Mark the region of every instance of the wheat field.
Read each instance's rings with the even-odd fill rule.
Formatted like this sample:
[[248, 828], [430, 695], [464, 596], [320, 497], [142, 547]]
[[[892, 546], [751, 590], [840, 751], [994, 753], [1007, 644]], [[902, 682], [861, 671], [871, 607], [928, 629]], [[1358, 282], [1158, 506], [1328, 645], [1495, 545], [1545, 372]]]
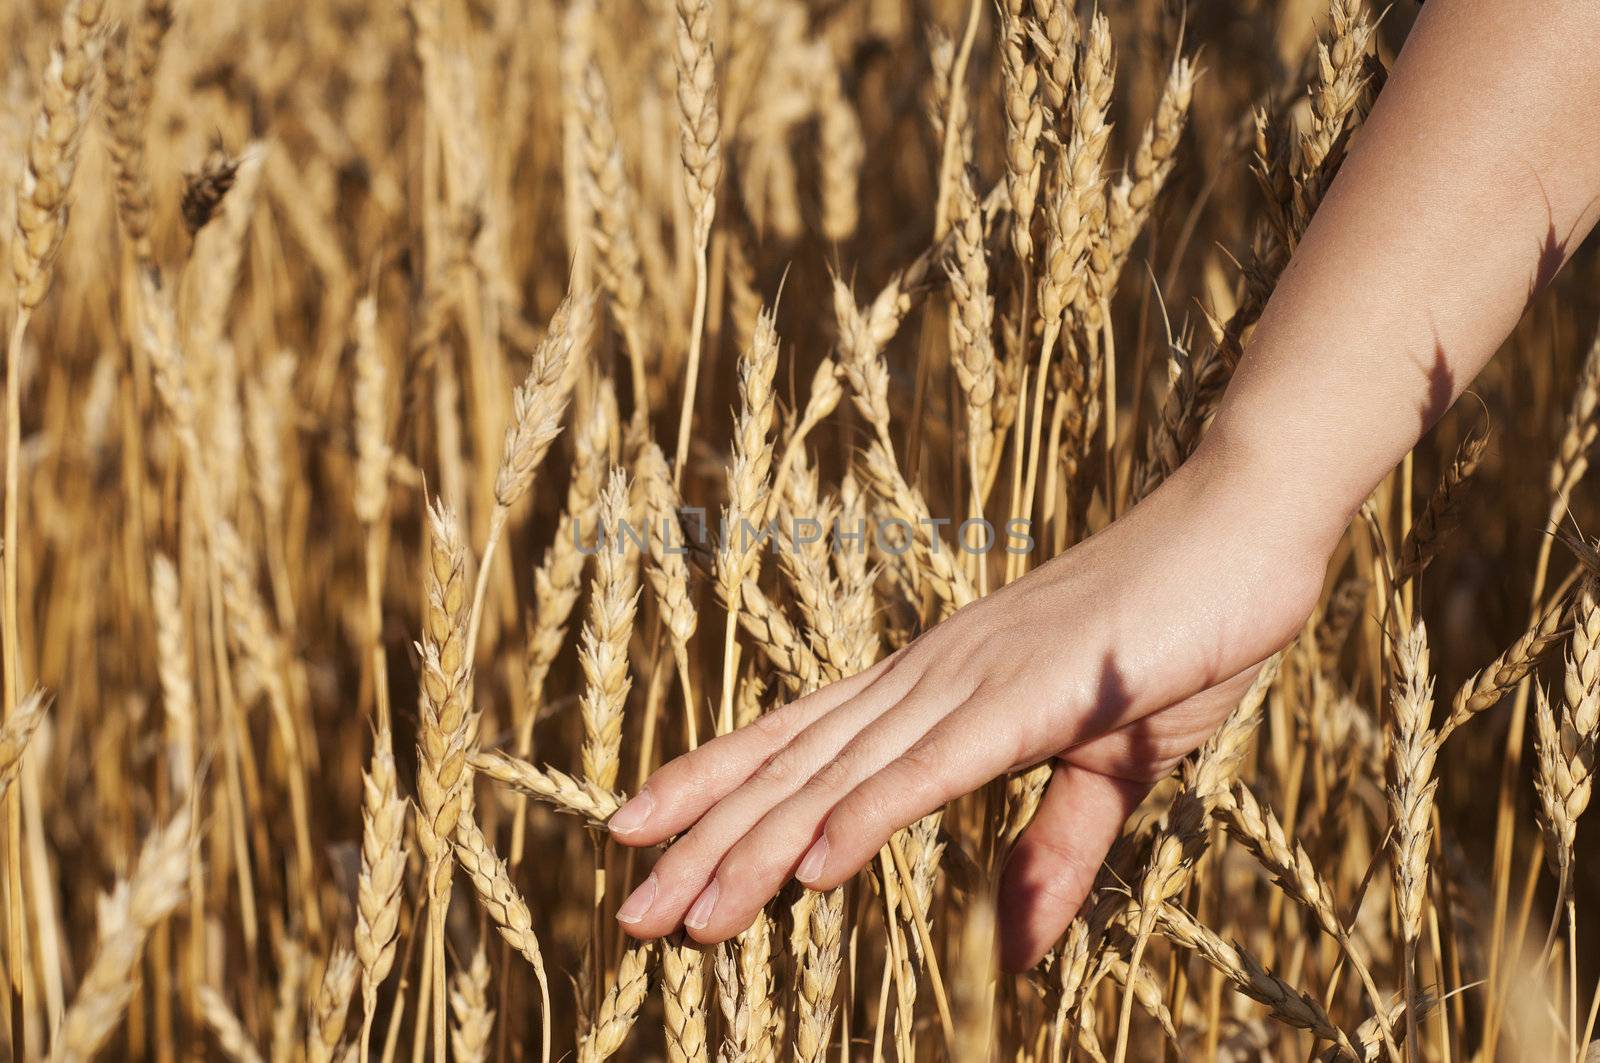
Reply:
[[[1261, 309], [1384, 80], [1417, 8], [1349, 0], [1100, 0], [304, 0], [20, 0], [0, 6], [0, 228], [6, 400], [0, 838], [4, 1050], [15, 1060], [773, 1060], [1594, 1060], [1600, 866], [1580, 855], [1600, 724], [1600, 569], [1588, 461], [1600, 424], [1597, 262], [1587, 248], [1532, 304], [1505, 351], [1377, 491], [1339, 544], [1316, 612], [1213, 735], [1130, 818], [1066, 936], [1029, 974], [1001, 973], [995, 947], [997, 871], [1038, 802], [1048, 765], [1006, 779], [904, 829], [852, 883], [820, 894], [792, 884], [733, 942], [633, 941], [612, 917], [653, 856], [609, 843], [603, 823], [661, 762], [880, 659], [947, 615], [1102, 529], [1152, 490], [1195, 449]], [[603, 528], [648, 528], [632, 550], [600, 549]], [[765, 543], [721, 534], [744, 523], [778, 529]]]

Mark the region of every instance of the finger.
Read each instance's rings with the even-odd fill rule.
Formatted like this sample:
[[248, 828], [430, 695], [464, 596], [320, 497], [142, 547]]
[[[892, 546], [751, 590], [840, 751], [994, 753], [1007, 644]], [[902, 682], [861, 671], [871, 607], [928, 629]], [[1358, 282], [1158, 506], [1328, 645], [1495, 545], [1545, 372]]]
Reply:
[[1150, 785], [1117, 778], [1058, 762], [1033, 820], [1016, 845], [1004, 869], [999, 896], [1001, 963], [1009, 971], [1023, 971], [1033, 966], [1065, 931], [1093, 884], [1106, 852]]
[[818, 720], [842, 704], [883, 682], [884, 688], [873, 696], [892, 700], [893, 692], [909, 684], [911, 677], [897, 674], [903, 657], [897, 654], [862, 672], [757, 718], [752, 724], [712, 740], [656, 769], [637, 794], [611, 817], [608, 826], [614, 839], [629, 846], [651, 846], [687, 828], [718, 802], [752, 777], [761, 766]]
[[722, 941], [749, 926], [762, 908], [797, 871], [803, 856], [821, 834], [823, 821], [844, 796], [897, 759], [964, 701], [966, 690], [951, 688], [946, 681], [924, 677], [901, 701], [871, 721], [787, 797], [776, 804], [727, 849], [717, 866], [710, 886], [714, 900], [685, 923], [692, 937], [703, 943]]
[[900, 700], [902, 680], [887, 672], [881, 679], [818, 720], [757, 766], [747, 779], [707, 809], [682, 838], [673, 843], [648, 876], [619, 908], [616, 916], [628, 932], [639, 937], [655, 937], [677, 928], [710, 881], [723, 856], [770, 810], [805, 785], [866, 727]]
[[824, 890], [838, 886], [871, 860], [896, 831], [1017, 765], [1021, 740], [998, 723], [1007, 707], [979, 691], [883, 768], [860, 783], [829, 812], [817, 840], [802, 858], [796, 877], [811, 889]]

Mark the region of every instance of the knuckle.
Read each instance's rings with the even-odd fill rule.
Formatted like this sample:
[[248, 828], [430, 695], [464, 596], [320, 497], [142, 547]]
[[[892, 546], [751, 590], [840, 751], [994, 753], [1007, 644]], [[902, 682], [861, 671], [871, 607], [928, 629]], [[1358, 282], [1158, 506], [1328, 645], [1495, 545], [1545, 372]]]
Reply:
[[698, 775], [694, 753], [678, 757], [659, 767], [649, 776], [647, 783], [651, 792], [658, 801], [672, 797], [690, 781]]
[[704, 875], [708, 861], [692, 831], [667, 850], [654, 865], [653, 871], [661, 882], [670, 884], [696, 881]]
[[761, 786], [784, 790], [789, 789], [800, 776], [800, 768], [794, 755], [785, 750], [777, 753], [763, 761], [754, 774], [753, 780]]
[[881, 834], [887, 834], [884, 824], [887, 816], [888, 800], [878, 779], [874, 778], [861, 786], [841, 803], [830, 818], [830, 834], [862, 840], [875, 839]]
[[928, 773], [940, 769], [942, 748], [938, 740], [930, 736], [925, 736], [911, 745], [893, 765], [893, 770], [910, 781], [929, 778]]
[[1031, 890], [1034, 894], [1059, 905], [1076, 905], [1082, 898], [1098, 870], [1098, 861], [1093, 861], [1080, 849], [1068, 842], [1051, 837], [1030, 839], [1032, 873]]
[[793, 721], [796, 716], [795, 709], [800, 703], [796, 702], [767, 713], [756, 716], [749, 726], [757, 735], [774, 742], [785, 743], [792, 738]]
[[806, 788], [813, 793], [824, 795], [837, 794], [849, 787], [854, 767], [855, 755], [847, 748], [812, 773]]
[[716, 872], [716, 879], [721, 885], [724, 897], [731, 898], [748, 896], [760, 891], [768, 876], [766, 862], [740, 845], [724, 857]]

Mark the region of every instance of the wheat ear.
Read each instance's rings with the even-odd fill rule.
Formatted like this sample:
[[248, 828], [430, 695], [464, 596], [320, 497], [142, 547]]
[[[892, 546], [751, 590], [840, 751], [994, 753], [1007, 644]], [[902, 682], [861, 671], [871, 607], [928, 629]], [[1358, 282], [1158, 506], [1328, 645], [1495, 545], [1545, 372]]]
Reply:
[[486, 950], [480, 942], [467, 968], [457, 972], [450, 997], [450, 1004], [455, 1020], [451, 1032], [452, 1058], [459, 1063], [485, 1063], [489, 1057], [489, 1042], [495, 1015], [488, 998], [490, 969]]
[[423, 988], [431, 985], [435, 1055], [443, 1059], [446, 1038], [444, 954], [444, 919], [451, 891], [452, 863], [449, 842], [470, 792], [470, 769], [467, 758], [476, 739], [478, 715], [471, 701], [472, 667], [467, 647], [468, 561], [454, 512], [439, 502], [429, 507], [426, 553], [426, 601], [422, 644], [418, 646], [422, 663], [417, 790], [418, 797], [417, 840], [425, 863], [424, 894], [429, 904], [429, 933], [433, 943], [434, 971], [423, 979]]
[[164, 555], [157, 554], [151, 563], [151, 597], [156, 620], [157, 664], [170, 749], [169, 770], [177, 796], [187, 796], [192, 787], [196, 770], [195, 717], [195, 699], [192, 663], [186, 626], [182, 612], [180, 580], [175, 565]]
[[627, 177], [604, 80], [597, 67], [590, 65], [582, 74], [580, 102], [588, 205], [594, 219], [588, 233], [596, 251], [595, 260], [630, 361], [636, 416], [648, 408], [648, 379], [644, 358], [644, 284], [639, 247], [634, 226], [639, 215]]
[[819, 197], [821, 202], [820, 228], [823, 238], [835, 244], [848, 240], [856, 231], [859, 221], [859, 186], [862, 167], [868, 153], [860, 119], [846, 94], [840, 67], [829, 46], [818, 41], [819, 56], [813, 65], [816, 76], [812, 82], [818, 125], [819, 164], [821, 168]]
[[[586, 558], [581, 544], [585, 521], [595, 521], [601, 485], [607, 465], [607, 451], [611, 429], [617, 419], [615, 398], [608, 381], [602, 379], [580, 420], [575, 440], [575, 467], [568, 488], [566, 506], [557, 523], [554, 536], [534, 576], [535, 616], [529, 633], [526, 654], [526, 697], [522, 717], [518, 722], [514, 752], [524, 759], [531, 753], [533, 729], [544, 702], [544, 689], [547, 677], [566, 640], [568, 624], [580, 594]], [[516, 867], [522, 857], [525, 822], [521, 802], [517, 803], [510, 861]]]
[[64, 1015], [49, 1056], [51, 1063], [86, 1063], [97, 1055], [125, 1014], [137, 984], [145, 945], [152, 932], [181, 904], [187, 888], [190, 854], [193, 844], [191, 810], [186, 804], [166, 826], [156, 829], [146, 839], [132, 874], [101, 899], [98, 910], [99, 926], [95, 956]]
[[1177, 148], [1186, 124], [1197, 74], [1193, 59], [1175, 55], [1164, 85], [1155, 115], [1145, 129], [1127, 169], [1110, 188], [1108, 195], [1109, 238], [1105, 250], [1106, 264], [1099, 284], [1107, 291], [1114, 287], [1139, 234], [1149, 219], [1153, 206], [1174, 166]]
[[587, 818], [592, 825], [601, 826], [621, 804], [622, 795], [576, 778], [553, 767], [541, 768], [501, 751], [491, 750], [473, 754], [468, 760], [473, 771], [527, 796], [547, 802], [558, 810]]
[[474, 589], [467, 636], [468, 654], [475, 650], [493, 559], [511, 510], [531, 486], [535, 474], [561, 430], [574, 376], [569, 370], [576, 339], [589, 333], [586, 317], [592, 312], [592, 300], [586, 297], [575, 299], [571, 295], [559, 306], [535, 352], [525, 380], [513, 391], [512, 418], [505, 431], [494, 487], [495, 500]]
[[406, 803], [398, 789], [398, 778], [390, 731], [385, 727], [376, 732], [370, 766], [363, 774], [363, 824], [360, 872], [357, 885], [357, 920], [354, 935], [355, 949], [361, 967], [362, 1017], [359, 1045], [362, 1059], [369, 1059], [371, 1029], [376, 1009], [378, 990], [393, 966], [401, 912], [401, 893], [407, 860], [405, 844]]
[[1539, 611], [1527, 630], [1489, 664], [1471, 676], [1457, 691], [1452, 700], [1450, 714], [1438, 732], [1441, 743], [1473, 717], [1493, 707], [1529, 675], [1542, 655], [1561, 638], [1561, 626], [1568, 613], [1568, 602], [1564, 596], [1558, 596]]
[[762, 910], [751, 925], [733, 940], [717, 946], [714, 967], [717, 985], [719, 1006], [723, 1017], [724, 1039], [719, 1051], [719, 1063], [752, 1063], [771, 1058], [776, 1014], [772, 990], [771, 949], [772, 925], [770, 917]]
[[695, 289], [674, 467], [674, 485], [679, 487], [687, 460], [691, 425], [695, 408], [709, 290], [708, 248], [722, 166], [720, 118], [715, 63], [711, 38], [713, 9], [710, 0], [675, 0], [674, 46], [680, 147], [684, 187], [690, 210], [695, 274]]
[[1414, 1012], [1417, 943], [1421, 937], [1428, 879], [1428, 850], [1432, 835], [1432, 817], [1437, 780], [1432, 776], [1440, 742], [1430, 727], [1434, 687], [1425, 628], [1420, 621], [1400, 636], [1395, 651], [1396, 681], [1390, 739], [1388, 799], [1392, 832], [1390, 850], [1397, 915], [1405, 951], [1403, 972], [1409, 1020]]
[[679, 514], [681, 499], [672, 482], [664, 454], [654, 442], [649, 442], [641, 451], [637, 460], [638, 476], [643, 489], [651, 534], [649, 538], [650, 561], [647, 571], [671, 644], [682, 694], [685, 727], [690, 749], [698, 744], [697, 713], [693, 692], [688, 644], [697, 630], [698, 616], [689, 588], [689, 571]]
[[721, 711], [718, 720], [719, 734], [731, 730], [736, 660], [735, 643], [742, 586], [760, 569], [759, 542], [750, 542], [750, 532], [767, 514], [772, 458], [771, 430], [776, 410], [774, 384], [779, 346], [773, 314], [766, 310], [759, 316], [754, 338], [739, 363], [739, 413], [735, 425], [732, 464], [727, 470], [729, 501], [723, 512], [725, 539], [720, 545], [715, 564], [718, 594], [727, 609], [723, 655]]
[[1074, 77], [1074, 66], [1079, 44], [1079, 23], [1071, 5], [1062, 0], [1032, 0], [1033, 15], [1028, 24], [1029, 34], [1035, 55], [1033, 65], [1052, 131], [1065, 135], [1071, 130], [1067, 104]]
[[1005, 157], [1007, 194], [1011, 209], [1011, 241], [1018, 263], [1028, 263], [1033, 255], [1032, 220], [1041, 177], [1039, 145], [1045, 118], [1036, 69], [1027, 59], [1027, 39], [1023, 13], [1023, 0], [1006, 0], [1001, 7], [1000, 46], [1006, 126]]
[[329, 959], [312, 1005], [306, 1044], [306, 1055], [309, 1063], [332, 1063], [338, 1052], [343, 1034], [349, 1006], [358, 978], [358, 964], [354, 952], [342, 945], [335, 948]]
[[551, 1048], [551, 1017], [549, 988], [541, 949], [533, 927], [531, 913], [512, 879], [504, 861], [497, 854], [469, 811], [459, 819], [456, 830], [455, 849], [457, 860], [470, 879], [483, 907], [501, 935], [532, 967], [540, 989], [542, 1033], [541, 1058], [548, 1061]]
[[615, 978], [603, 997], [594, 1023], [579, 1040], [577, 1051], [577, 1063], [600, 1063], [616, 1054], [623, 1045], [644, 1001], [648, 984], [649, 960], [652, 946], [648, 943], [640, 943], [632, 946], [624, 953]]
[[677, 940], [664, 942], [661, 967], [663, 1015], [668, 1060], [672, 1063], [703, 1063], [708, 1059], [705, 996], [704, 953], [693, 945]]
[[147, 266], [154, 260], [149, 237], [151, 205], [149, 179], [144, 158], [146, 127], [162, 42], [174, 16], [169, 0], [145, 0], [130, 30], [119, 37], [116, 61], [106, 63], [108, 128], [111, 134], [109, 147], [116, 184], [116, 203], [119, 218], [131, 244], [136, 261]]
[[1450, 466], [1446, 469], [1423, 511], [1403, 541], [1398, 556], [1396, 581], [1402, 583], [1421, 575], [1436, 556], [1444, 540], [1460, 520], [1460, 509], [1467, 489], [1487, 450], [1487, 436], [1473, 435], [1462, 444]]
[[234, 1063], [263, 1063], [262, 1056], [238, 1018], [221, 993], [209, 986], [201, 986], [199, 992], [203, 1020], [212, 1031], [223, 1054]]
[[32, 129], [16, 201], [19, 238], [12, 246], [12, 266], [23, 317], [44, 299], [68, 221], [69, 197], [77, 166], [79, 150], [91, 108], [93, 83], [101, 69], [106, 5], [103, 0], [71, 0], [62, 11], [59, 40], [50, 55], [42, 81], [42, 105]]
[[[1291, 838], [1276, 815], [1257, 800], [1252, 790], [1242, 782], [1236, 782], [1218, 805], [1230, 834], [1239, 841], [1273, 877], [1280, 889], [1310, 912], [1323, 932], [1335, 940], [1350, 962], [1375, 1006], [1384, 1001], [1366, 963], [1338, 915], [1333, 893], [1300, 843]], [[1393, 1034], [1381, 1009], [1375, 1016], [1385, 1039], [1393, 1048]]]
[[0, 799], [4, 798], [20, 770], [22, 758], [33, 736], [43, 721], [50, 699], [43, 691], [35, 690], [20, 703], [0, 730]]
[[746, 582], [741, 591], [741, 608], [738, 619], [747, 634], [778, 671], [786, 686], [795, 691], [818, 684], [822, 669], [821, 662], [780, 606], [775, 603], [753, 582]]
[[[1175, 944], [1192, 951], [1225, 977], [1242, 994], [1266, 1006], [1275, 1019], [1293, 1027], [1310, 1031], [1315, 1037], [1332, 1042], [1349, 1058], [1360, 1058], [1348, 1036], [1310, 995], [1300, 991], [1265, 967], [1247, 949], [1230, 944], [1179, 907], [1169, 902], [1160, 908], [1156, 921], [1162, 934]], [[1139, 915], [1139, 907], [1132, 906], [1129, 915]]]
[[964, 170], [956, 185], [952, 230], [955, 238], [953, 262], [947, 265], [955, 311], [950, 318], [950, 347], [956, 376], [965, 401], [967, 436], [967, 458], [972, 485], [971, 506], [975, 516], [982, 514], [984, 476], [994, 450], [994, 404], [997, 380], [996, 357], [993, 339], [994, 300], [989, 290], [989, 268], [984, 244], [983, 219], [970, 171]]
[[605, 792], [616, 788], [624, 713], [630, 683], [627, 646], [632, 632], [637, 601], [635, 560], [626, 556], [626, 538], [623, 527], [629, 511], [628, 481], [625, 471], [614, 469], [601, 495], [599, 509], [600, 537], [589, 617], [583, 629], [580, 658], [586, 684], [580, 703], [585, 735], [582, 751], [583, 781]]
[[[1535, 787], [1540, 800], [1539, 819], [1551, 865], [1557, 873], [1564, 895], [1573, 887], [1571, 876], [1577, 822], [1590, 803], [1596, 757], [1596, 745], [1600, 740], [1600, 599], [1600, 584], [1592, 575], [1581, 582], [1572, 610], [1574, 623], [1564, 666], [1559, 717], [1542, 689], [1538, 692]], [[1557, 903], [1565, 903], [1569, 896], [1560, 896]]]

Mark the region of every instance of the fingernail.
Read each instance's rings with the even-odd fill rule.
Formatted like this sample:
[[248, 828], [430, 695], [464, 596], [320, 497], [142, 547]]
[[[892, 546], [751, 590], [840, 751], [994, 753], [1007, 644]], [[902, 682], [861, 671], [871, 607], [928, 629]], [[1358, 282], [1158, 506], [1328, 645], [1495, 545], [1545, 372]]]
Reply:
[[821, 874], [829, 852], [829, 842], [825, 835], [818, 838], [805, 854], [795, 874], [796, 879], [803, 884], [809, 884], [817, 879]]
[[719, 884], [714, 879], [703, 891], [689, 911], [684, 920], [686, 927], [692, 930], [702, 930], [708, 925], [715, 908], [719, 891]]
[[616, 912], [616, 918], [619, 922], [631, 925], [640, 922], [648, 912], [656, 896], [658, 887], [656, 875], [652, 873], [633, 891]]
[[655, 807], [655, 799], [648, 789], [643, 789], [615, 812], [607, 823], [612, 834], [624, 835], [636, 832], [644, 826]]

